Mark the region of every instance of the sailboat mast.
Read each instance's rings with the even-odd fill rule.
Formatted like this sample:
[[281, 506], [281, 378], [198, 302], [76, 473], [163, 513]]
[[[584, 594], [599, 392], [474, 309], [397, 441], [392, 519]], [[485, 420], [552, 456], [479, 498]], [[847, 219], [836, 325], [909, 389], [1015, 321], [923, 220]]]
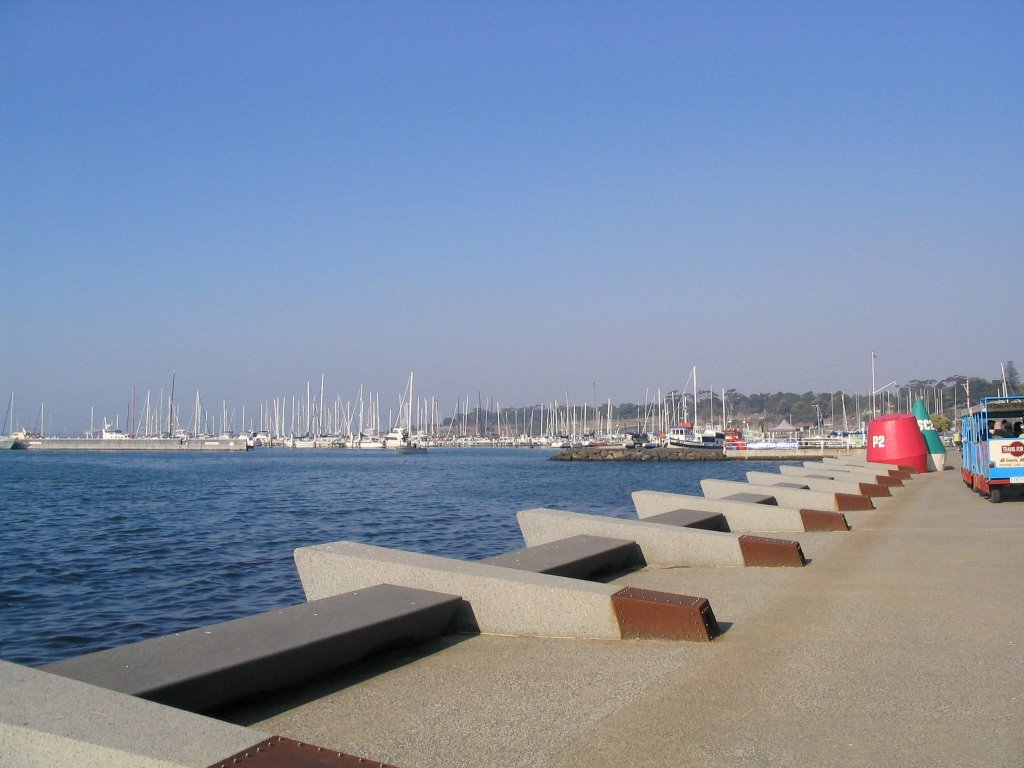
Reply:
[[174, 437], [174, 393], [176, 376], [176, 372], [172, 372], [172, 384], [169, 397], [168, 418], [168, 437]]
[[322, 371], [321, 379], [319, 405], [317, 437], [324, 434], [324, 397], [325, 375]]
[[694, 431], [696, 431], [698, 419], [698, 389], [696, 367], [695, 365], [692, 371], [693, 379], [694, 401], [694, 418], [693, 422], [694, 426]]

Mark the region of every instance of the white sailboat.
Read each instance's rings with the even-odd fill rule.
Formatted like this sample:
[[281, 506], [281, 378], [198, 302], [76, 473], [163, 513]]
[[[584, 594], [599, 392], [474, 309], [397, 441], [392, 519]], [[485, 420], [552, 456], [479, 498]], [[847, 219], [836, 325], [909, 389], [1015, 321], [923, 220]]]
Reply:
[[361, 385], [358, 396], [359, 412], [357, 430], [344, 445], [349, 448], [363, 450], [384, 449], [384, 440], [379, 433], [379, 420], [373, 407], [373, 393], [369, 394], [370, 404], [369, 415], [364, 413], [363, 389]]
[[385, 437], [385, 447], [395, 449], [398, 453], [409, 454], [415, 454], [426, 453], [426, 447], [411, 439], [410, 436], [412, 428], [413, 374], [411, 371], [407, 387], [399, 403], [399, 414], [393, 427]]
[[0, 434], [0, 450], [5, 450], [13, 448], [16, 438], [14, 434], [7, 432], [9, 421], [13, 427], [14, 405], [14, 393], [12, 392], [4, 421], [2, 434]]

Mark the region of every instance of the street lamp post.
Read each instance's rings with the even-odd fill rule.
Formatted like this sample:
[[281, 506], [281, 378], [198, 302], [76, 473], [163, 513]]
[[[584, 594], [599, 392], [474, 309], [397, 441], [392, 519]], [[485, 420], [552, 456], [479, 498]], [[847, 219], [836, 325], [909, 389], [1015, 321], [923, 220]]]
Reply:
[[871, 418], [876, 417], [875, 398], [876, 389], [875, 384], [875, 363], [876, 355], [872, 350], [871, 355], [871, 388], [872, 392], [871, 399]]

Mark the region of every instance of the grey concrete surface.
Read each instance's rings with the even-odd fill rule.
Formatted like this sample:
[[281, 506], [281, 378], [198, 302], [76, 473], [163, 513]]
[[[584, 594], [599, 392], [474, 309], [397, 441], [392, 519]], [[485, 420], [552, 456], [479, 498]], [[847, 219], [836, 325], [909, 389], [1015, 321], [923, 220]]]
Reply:
[[462, 601], [458, 596], [382, 584], [351, 592], [78, 656], [45, 665], [44, 671], [194, 712], [205, 712], [230, 701], [304, 681], [353, 662], [381, 648], [435, 637], [444, 633]]
[[[820, 478], [811, 476], [791, 476], [776, 472], [752, 471], [746, 473], [747, 481], [754, 484], [769, 485], [797, 482], [805, 485], [811, 490], [858, 495], [866, 495], [863, 485], [868, 485], [867, 480], [863, 484], [853, 480]], [[891, 495], [886, 489], [872, 488], [872, 498], [887, 497]]]
[[0, 764], [6, 768], [54, 768], [60, 766], [74, 766], [78, 768], [166, 768], [173, 766], [204, 768], [263, 741], [269, 734], [183, 711], [31, 668], [0, 661]]
[[517, 519], [524, 538], [529, 547], [581, 534], [631, 540], [637, 544], [647, 565], [666, 567], [683, 566], [744, 566], [744, 559], [737, 533], [697, 529], [560, 510], [540, 508], [518, 511]]
[[727, 631], [713, 643], [619, 642], [480, 636], [436, 641], [433, 653], [330, 678], [262, 706], [231, 713], [236, 722], [409, 768], [476, 766], [722, 766], [898, 766], [907, 768], [1024, 766], [1024, 502], [989, 503], [964, 488], [956, 471], [918, 477], [883, 509], [851, 514], [855, 529], [840, 536], [831, 533], [795, 534], [812, 563], [804, 569], [696, 568], [643, 569], [620, 578], [617, 584], [708, 596]]
[[857, 466], [881, 466], [890, 467], [891, 465], [867, 461], [866, 452], [862, 454], [834, 457], [822, 457], [821, 462], [825, 464], [831, 464]]
[[554, 637], [621, 638], [619, 625], [611, 605], [611, 596], [621, 588], [616, 586], [486, 564], [355, 543], [348, 541], [300, 548], [295, 551], [294, 558], [307, 599], [318, 599], [379, 584], [391, 584], [459, 595], [465, 600], [454, 621], [461, 629], [500, 634]]
[[641, 490], [632, 492], [631, 497], [639, 518], [642, 519], [678, 509], [689, 509], [724, 514], [732, 532], [791, 532], [804, 530], [804, 523], [798, 508], [713, 498], [666, 492]]
[[781, 507], [816, 509], [826, 511], [842, 511], [835, 492], [829, 492], [782, 487], [778, 485], [763, 485], [716, 479], [703, 479], [700, 484], [703, 494], [710, 498], [724, 498], [736, 493], [753, 491], [773, 495]]
[[[778, 470], [781, 475], [808, 477], [820, 477], [857, 482], [877, 483], [883, 480], [895, 480], [886, 473], [870, 469], [851, 466], [830, 465], [826, 466], [818, 462], [805, 462], [803, 466], [785, 465], [779, 465]], [[889, 486], [891, 491], [895, 488], [903, 487], [902, 484], [897, 486]]]
[[596, 575], [616, 573], [639, 564], [639, 551], [635, 542], [613, 538], [584, 535], [575, 535], [536, 546], [532, 546], [482, 559], [482, 563], [523, 570], [580, 579], [588, 579]]

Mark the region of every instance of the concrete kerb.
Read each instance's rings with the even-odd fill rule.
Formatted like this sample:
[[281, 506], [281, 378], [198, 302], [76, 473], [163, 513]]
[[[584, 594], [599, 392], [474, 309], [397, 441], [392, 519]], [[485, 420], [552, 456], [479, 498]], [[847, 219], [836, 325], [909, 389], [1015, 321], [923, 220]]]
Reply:
[[874, 508], [871, 499], [862, 495], [806, 490], [775, 485], [757, 485], [734, 481], [711, 479], [703, 479], [700, 484], [703, 494], [709, 498], [723, 498], [746, 491], [753, 491], [773, 495], [780, 506], [801, 509], [813, 509], [844, 512], [848, 511], [869, 510]]
[[719, 632], [707, 599], [680, 595], [671, 595], [633, 590], [627, 592], [618, 586], [491, 565], [343, 541], [296, 549], [294, 558], [307, 599], [316, 599], [383, 583], [462, 595], [463, 602], [454, 619], [455, 630], [505, 635], [594, 639], [621, 639], [627, 637], [709, 640]]
[[877, 483], [845, 479], [834, 479], [817, 477], [810, 475], [797, 476], [780, 473], [757, 471], [747, 471], [746, 476], [748, 483], [763, 485], [774, 485], [796, 481], [805, 485], [811, 490], [867, 496], [873, 498], [882, 498], [891, 496], [888, 488]]
[[735, 532], [750, 532], [848, 531], [849, 527], [845, 517], [841, 512], [786, 507], [657, 491], [641, 490], [631, 494], [638, 517], [642, 519], [680, 509], [689, 509], [721, 514], [725, 516], [730, 529]]
[[543, 508], [519, 511], [517, 518], [527, 546], [538, 545], [581, 534], [631, 540], [635, 542], [646, 565], [656, 567], [802, 566], [805, 562], [798, 543], [794, 541], [756, 537], [735, 533], [701, 529]]

